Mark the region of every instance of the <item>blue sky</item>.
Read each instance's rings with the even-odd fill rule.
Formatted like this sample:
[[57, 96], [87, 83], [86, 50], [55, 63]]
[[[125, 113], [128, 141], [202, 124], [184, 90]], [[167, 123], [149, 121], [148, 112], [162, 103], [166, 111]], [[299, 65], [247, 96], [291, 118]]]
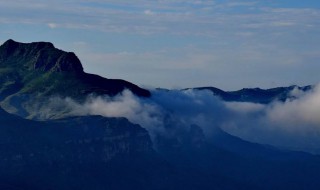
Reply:
[[54, 1], [34, 0], [17, 0], [13, 2], [0, 0], [0, 43], [10, 38], [20, 42], [49, 41], [62, 50], [75, 52], [81, 60], [86, 72], [95, 73], [108, 78], [121, 78], [143, 86], [170, 88], [181, 88], [201, 86], [213, 86], [228, 90], [234, 90], [246, 87], [258, 87], [266, 88], [296, 84], [300, 85], [315, 84], [319, 82], [320, 61], [320, 2], [315, 0], [267, 0], [263, 1], [253, 0], [238, 1], [218, 0], [138, 0], [134, 1], [122, 0], [58, 0]]

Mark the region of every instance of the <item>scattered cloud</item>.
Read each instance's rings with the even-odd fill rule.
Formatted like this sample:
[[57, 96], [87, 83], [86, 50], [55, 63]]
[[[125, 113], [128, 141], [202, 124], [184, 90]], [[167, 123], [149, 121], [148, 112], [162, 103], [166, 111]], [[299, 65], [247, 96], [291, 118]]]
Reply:
[[[61, 23], [61, 27], [75, 27], [85, 29], [91, 29], [112, 32], [135, 32], [139, 34], [159, 33], [164, 31], [155, 28], [167, 28], [166, 33], [171, 34], [206, 35], [219, 31], [221, 35], [229, 29], [235, 31], [241, 30], [239, 26], [247, 24], [252, 26], [256, 22], [263, 29], [268, 26], [292, 26], [296, 23], [314, 25], [319, 18], [320, 11], [316, 9], [270, 8], [265, 8], [263, 4], [252, 1], [244, 2], [238, 1], [226, 3], [219, 3], [212, 1], [161, 1], [153, 2], [141, 0], [141, 3], [134, 3], [127, 1], [119, 1], [115, 2], [111, 1], [95, 1], [85, 2], [71, 1], [44, 3], [34, 0], [33, 1], [5, 2], [1, 2], [1, 17], [13, 20], [24, 20], [30, 18], [35, 23], [52, 21], [47, 25], [51, 28], [55, 28], [54, 23]], [[238, 7], [256, 7], [256, 12], [238, 12], [234, 10]], [[149, 16], [157, 14], [157, 17], [151, 17], [147, 18], [142, 16], [141, 12]], [[20, 14], [14, 14], [15, 10], [19, 10]], [[227, 9], [226, 7], [236, 7], [233, 9]], [[203, 12], [204, 9], [213, 11], [207, 11]], [[242, 31], [246, 33], [251, 31]]]
[[274, 22], [273, 21], [272, 26], [286, 27], [290, 26], [294, 26], [296, 24], [293, 22]]
[[247, 6], [251, 7], [257, 5], [258, 3], [254, 1], [252, 2], [233, 2], [227, 3], [227, 6], [234, 7], [243, 6]]

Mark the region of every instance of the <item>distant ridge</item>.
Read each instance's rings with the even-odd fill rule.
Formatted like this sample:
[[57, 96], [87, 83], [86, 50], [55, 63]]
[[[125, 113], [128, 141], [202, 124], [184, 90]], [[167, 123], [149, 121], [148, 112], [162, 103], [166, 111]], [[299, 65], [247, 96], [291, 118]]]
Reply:
[[[310, 90], [314, 87], [311, 85], [300, 87], [301, 86], [291, 85], [293, 86], [283, 87], [279, 87], [267, 89], [255, 88], [244, 88], [240, 90], [236, 91], [224, 91], [220, 89], [213, 87], [206, 87], [188, 88], [190, 89], [199, 90], [207, 90], [211, 92], [216, 96], [221, 98], [222, 100], [227, 101], [248, 102], [267, 104], [272, 102], [276, 100], [281, 101], [285, 101], [288, 99], [292, 99], [297, 98], [290, 94], [292, 90], [296, 89], [305, 92]], [[184, 90], [188, 90], [188, 89], [184, 89]]]

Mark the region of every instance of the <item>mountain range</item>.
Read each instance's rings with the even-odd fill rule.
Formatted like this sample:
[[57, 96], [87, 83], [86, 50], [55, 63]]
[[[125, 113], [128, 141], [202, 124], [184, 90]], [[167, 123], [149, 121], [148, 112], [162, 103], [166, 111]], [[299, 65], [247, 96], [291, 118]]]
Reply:
[[[41, 121], [35, 120], [37, 113], [42, 109], [34, 108], [33, 103], [41, 104], [45, 107], [47, 98], [58, 96], [63, 98], [69, 97], [80, 103], [85, 101], [88, 96], [98, 96], [105, 95], [112, 98], [126, 89], [131, 91], [137, 98], [146, 99], [152, 97], [152, 92], [124, 80], [108, 79], [92, 74], [85, 73], [79, 60], [75, 54], [57, 49], [49, 42], [21, 43], [9, 39], [0, 48], [0, 129], [0, 189], [16, 190], [59, 189], [63, 190], [72, 189], [82, 190], [123, 189], [184, 189], [188, 190], [203, 189], [256, 189], [318, 189], [320, 185], [319, 175], [320, 167], [320, 156], [308, 153], [281, 149], [267, 145], [250, 142], [229, 134], [221, 129], [216, 129], [212, 138], [208, 139], [201, 127], [191, 123], [187, 124], [184, 130], [170, 135], [159, 135], [155, 143], [149, 131], [125, 118], [104, 117], [95, 115], [66, 117], [63, 109], [57, 114], [59, 119], [49, 119]], [[289, 86], [264, 90], [257, 88], [228, 92], [212, 87], [193, 88], [193, 90], [207, 90], [225, 101], [247, 102], [267, 104], [276, 100], [283, 101], [295, 98], [290, 92], [294, 89], [305, 91], [312, 90], [313, 86], [300, 87], [296, 86]], [[166, 123], [167, 128], [174, 127], [175, 123]]]

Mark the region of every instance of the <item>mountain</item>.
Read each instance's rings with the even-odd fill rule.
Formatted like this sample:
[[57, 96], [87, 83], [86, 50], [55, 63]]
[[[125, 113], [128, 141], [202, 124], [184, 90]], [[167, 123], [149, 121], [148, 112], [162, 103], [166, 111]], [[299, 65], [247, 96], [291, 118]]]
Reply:
[[70, 97], [79, 100], [83, 100], [89, 94], [114, 96], [120, 93], [125, 89], [129, 90], [134, 94], [141, 97], [150, 97], [150, 92], [124, 80], [114, 79], [108, 79], [92, 74], [85, 73], [79, 60], [75, 54], [70, 52], [65, 52], [54, 47], [52, 43], [45, 42], [23, 43], [16, 42], [12, 40], [8, 40], [4, 44], [0, 46], [0, 99], [2, 107], [8, 111], [25, 117], [28, 116], [30, 111], [27, 107], [26, 99], [33, 99], [41, 102], [49, 96], [57, 95], [61, 97]]
[[[252, 88], [246, 88], [236, 91], [224, 91], [220, 89], [213, 87], [203, 87], [193, 88], [191, 89], [198, 90], [206, 90], [210, 91], [216, 96], [220, 98], [225, 101], [249, 102], [255, 103], [268, 104], [274, 101], [285, 101], [288, 99], [292, 99], [296, 98], [295, 96], [290, 93], [295, 89], [305, 92], [310, 90], [314, 87], [310, 85], [301, 87], [293, 85], [294, 86], [284, 87], [280, 87], [268, 89]], [[184, 89], [187, 90], [189, 89]]]

